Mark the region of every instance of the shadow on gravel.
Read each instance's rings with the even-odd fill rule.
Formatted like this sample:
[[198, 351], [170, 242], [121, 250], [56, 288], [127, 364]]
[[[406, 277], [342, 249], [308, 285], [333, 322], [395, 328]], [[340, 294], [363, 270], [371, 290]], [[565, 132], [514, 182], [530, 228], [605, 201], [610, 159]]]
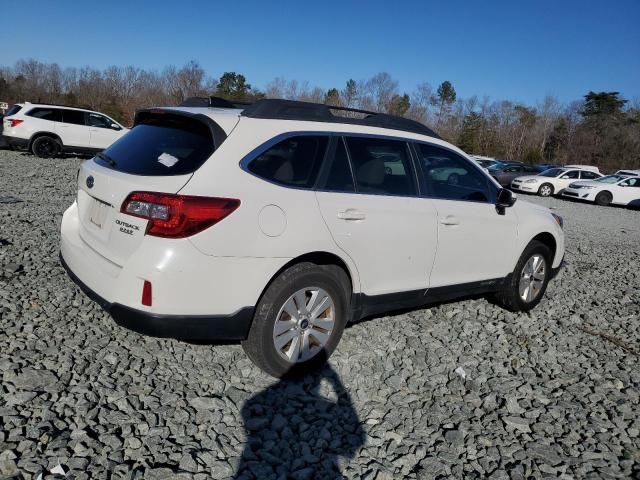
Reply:
[[365, 434], [349, 394], [335, 371], [328, 365], [317, 373], [297, 379], [283, 379], [248, 399], [241, 410], [248, 439], [239, 463], [235, 479], [324, 479], [343, 478], [338, 463], [339, 457], [352, 458], [364, 444]]

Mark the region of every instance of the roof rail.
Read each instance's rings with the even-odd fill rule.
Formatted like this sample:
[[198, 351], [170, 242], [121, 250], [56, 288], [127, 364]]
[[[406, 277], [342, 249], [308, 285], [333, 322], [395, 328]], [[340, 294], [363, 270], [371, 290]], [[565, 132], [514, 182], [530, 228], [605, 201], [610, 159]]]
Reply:
[[[252, 118], [295, 120], [340, 123], [363, 125], [405, 131], [440, 138], [433, 130], [419, 122], [402, 117], [387, 114], [355, 109], [308, 102], [277, 99], [261, 99], [243, 109], [241, 115]], [[334, 115], [331, 110], [360, 113], [367, 115], [363, 118], [353, 118]]]
[[231, 109], [244, 108], [244, 106], [250, 105], [250, 102], [233, 102], [220, 97], [211, 96], [207, 97], [189, 97], [180, 104], [181, 107], [196, 107], [205, 108], [209, 107], [218, 108], [227, 108]]

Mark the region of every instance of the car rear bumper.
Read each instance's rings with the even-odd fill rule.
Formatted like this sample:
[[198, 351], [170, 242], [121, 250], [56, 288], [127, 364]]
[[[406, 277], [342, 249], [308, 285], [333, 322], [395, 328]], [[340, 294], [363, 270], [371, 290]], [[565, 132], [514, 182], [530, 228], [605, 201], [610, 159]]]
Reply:
[[135, 309], [116, 303], [110, 303], [91, 289], [77, 277], [65, 262], [64, 257], [60, 253], [60, 261], [70, 277], [88, 297], [95, 301], [112, 316], [116, 323], [129, 329], [140, 333], [154, 336], [187, 339], [243, 340], [247, 337], [254, 311], [254, 307], [245, 307], [230, 315], [162, 315]]
[[[179, 239], [175, 241], [153, 237], [146, 237], [138, 250], [128, 257], [123, 265], [117, 265], [100, 254], [81, 238], [77, 202], [64, 213], [62, 220], [60, 247], [61, 261], [76, 283], [111, 314], [118, 323], [140, 332], [154, 335], [190, 339], [239, 339], [246, 338], [255, 306], [269, 280], [289, 260], [285, 258], [221, 257], [206, 255], [195, 248], [189, 240]], [[152, 307], [141, 303], [144, 281], [152, 283]]]
[[2, 138], [10, 147], [23, 150], [27, 149], [29, 145], [29, 141], [30, 140], [6, 135], [2, 135]]

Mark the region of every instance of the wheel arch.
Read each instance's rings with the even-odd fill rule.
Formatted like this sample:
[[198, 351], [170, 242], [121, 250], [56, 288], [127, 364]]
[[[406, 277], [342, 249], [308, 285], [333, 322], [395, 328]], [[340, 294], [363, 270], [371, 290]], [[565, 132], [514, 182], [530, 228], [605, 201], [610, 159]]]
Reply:
[[552, 257], [551, 261], [553, 262], [555, 258], [557, 250], [557, 243], [556, 239], [553, 234], [547, 232], [543, 232], [538, 234], [531, 238], [527, 244], [527, 246], [533, 241], [538, 241], [546, 246], [550, 249], [552, 253]]
[[290, 267], [299, 263], [308, 262], [320, 265], [336, 265], [344, 270], [351, 284], [352, 292], [359, 291], [359, 286], [358, 277], [343, 259], [334, 253], [323, 251], [315, 251], [300, 255], [292, 259], [282, 266], [279, 270], [274, 273], [265, 287], [262, 294], [271, 283], [285, 270]]
[[41, 131], [34, 134], [30, 137], [27, 149], [29, 151], [31, 151], [32, 147], [34, 141], [39, 138], [45, 136], [51, 137], [59, 143], [61, 150], [64, 146], [64, 145], [59, 135], [55, 133], [46, 131]]

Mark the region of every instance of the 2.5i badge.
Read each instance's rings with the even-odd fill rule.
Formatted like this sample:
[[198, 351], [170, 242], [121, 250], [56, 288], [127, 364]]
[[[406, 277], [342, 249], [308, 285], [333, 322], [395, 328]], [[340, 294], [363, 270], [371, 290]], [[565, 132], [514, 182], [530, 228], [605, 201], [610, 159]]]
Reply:
[[119, 231], [128, 235], [133, 235], [137, 232], [140, 231], [140, 227], [137, 225], [118, 219], [115, 220], [116, 225], [118, 225], [119, 229]]

